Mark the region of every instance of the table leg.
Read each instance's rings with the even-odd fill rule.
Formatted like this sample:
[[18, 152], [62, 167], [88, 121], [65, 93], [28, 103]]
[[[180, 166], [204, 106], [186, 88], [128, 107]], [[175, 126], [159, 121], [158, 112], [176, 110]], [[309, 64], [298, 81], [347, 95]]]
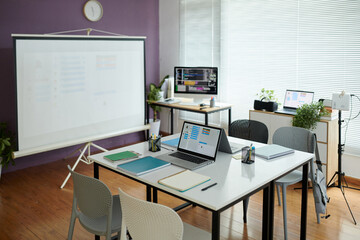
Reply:
[[173, 108], [170, 109], [171, 117], [171, 124], [170, 122], [171, 126], [171, 136], [174, 132], [174, 128], [173, 117], [173, 110], [174, 112]]
[[228, 111], [228, 135], [230, 135], [230, 131], [231, 119], [231, 108], [229, 108]]
[[156, 188], [152, 188], [153, 190], [153, 197], [152, 202], [154, 203], [158, 203], [158, 193], [157, 195], [158, 192]]
[[205, 113], [205, 125], [208, 125], [208, 113]]
[[262, 226], [262, 240], [269, 239], [269, 229], [270, 211], [269, 212], [270, 204], [270, 185], [263, 189], [263, 207]]
[[99, 165], [95, 162], [93, 163], [94, 173], [94, 178], [99, 179]]
[[309, 163], [305, 163], [307, 164], [303, 165], [302, 180], [302, 193], [301, 212], [301, 224], [300, 235], [300, 239], [306, 239], [306, 235], [307, 215], [307, 210], [308, 190], [308, 173]]
[[212, 214], [212, 240], [219, 240], [220, 238], [220, 212], [216, 211], [213, 211]]
[[274, 220], [274, 199], [275, 189], [275, 185], [274, 181], [271, 181], [269, 187], [269, 221], [268, 228], [269, 236], [269, 240], [272, 240], [273, 238]]
[[147, 201], [151, 202], [152, 198], [151, 200], [151, 186], [147, 185], [146, 186], [146, 197]]

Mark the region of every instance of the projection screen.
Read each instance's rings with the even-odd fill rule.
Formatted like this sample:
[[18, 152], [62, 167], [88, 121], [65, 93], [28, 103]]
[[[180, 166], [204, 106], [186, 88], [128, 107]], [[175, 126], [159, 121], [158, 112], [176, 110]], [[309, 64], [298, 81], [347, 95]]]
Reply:
[[145, 37], [72, 36], [30, 35], [13, 34], [15, 60], [17, 92], [17, 132], [18, 150], [14, 155], [22, 156], [91, 141], [97, 140], [146, 129], [145, 120]]

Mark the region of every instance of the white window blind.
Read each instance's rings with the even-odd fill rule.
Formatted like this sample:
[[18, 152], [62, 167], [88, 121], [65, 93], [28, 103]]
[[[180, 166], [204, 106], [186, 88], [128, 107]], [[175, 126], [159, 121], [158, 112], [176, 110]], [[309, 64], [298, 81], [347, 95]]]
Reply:
[[[220, 0], [180, 0], [180, 62], [182, 66], [194, 67], [196, 66], [219, 67], [220, 41], [219, 35], [220, 33]], [[204, 115], [200, 114], [183, 111], [180, 111], [180, 117], [183, 119], [204, 122]], [[209, 114], [209, 123], [219, 122], [220, 114]]]
[[[234, 118], [248, 118], [248, 109], [252, 108], [254, 98], [261, 88], [274, 89], [280, 101], [282, 101], [286, 89], [297, 89], [315, 91], [315, 101], [321, 98], [331, 98], [333, 92], [345, 91], [360, 96], [360, 48], [359, 1], [338, 1], [334, 0], [314, 1], [281, 0], [273, 1], [235, 1], [227, 0], [222, 2], [221, 21], [221, 63], [222, 75], [226, 79], [222, 95], [227, 96], [227, 102], [237, 103], [234, 109]], [[360, 154], [360, 147], [357, 143], [360, 132], [360, 118], [350, 121], [346, 135], [343, 128], [343, 136], [346, 136], [346, 152]], [[360, 109], [360, 102], [354, 98], [352, 118]], [[351, 112], [343, 112], [344, 118], [349, 118]]]
[[[315, 91], [315, 101], [321, 98], [331, 99], [332, 93], [343, 91], [360, 96], [360, 1], [346, 0], [314, 0], [310, 1], [290, 0], [274, 0], [270, 1], [260, 0], [221, 0], [220, 23], [220, 33], [218, 37], [220, 41], [219, 55], [216, 55], [216, 48], [211, 49], [198, 45], [194, 56], [188, 56], [189, 48], [187, 54], [183, 55], [185, 63], [189, 61], [201, 60], [207, 54], [220, 57], [220, 92], [222, 101], [234, 104], [233, 111], [233, 119], [242, 118], [248, 118], [248, 110], [253, 108], [253, 102], [261, 88], [274, 89], [279, 101], [283, 102], [284, 94], [286, 89], [295, 89]], [[357, 142], [360, 134], [360, 117], [350, 121], [345, 135], [346, 128], [343, 129], [343, 143], [346, 135], [346, 152], [360, 155], [360, 146]], [[352, 118], [360, 111], [360, 101], [353, 96], [352, 101], [352, 112], [343, 112], [343, 118]], [[188, 40], [195, 43], [201, 36], [197, 36]], [[199, 17], [194, 7], [192, 14]], [[201, 5], [199, 11], [204, 11], [205, 5]], [[183, 38], [187, 39], [188, 35], [184, 34]], [[188, 17], [185, 21], [192, 21]], [[188, 28], [187, 33], [192, 31]], [[342, 125], [346, 126], [347, 121]]]

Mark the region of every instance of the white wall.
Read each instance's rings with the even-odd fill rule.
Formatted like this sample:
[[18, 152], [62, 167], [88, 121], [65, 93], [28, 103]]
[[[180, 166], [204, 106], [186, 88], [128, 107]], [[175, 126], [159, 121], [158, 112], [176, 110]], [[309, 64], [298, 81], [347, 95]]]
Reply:
[[[180, 0], [159, 0], [159, 28], [160, 47], [159, 45], [160, 53], [160, 76], [164, 76], [168, 74], [173, 75], [173, 67], [179, 64], [179, 10], [180, 12], [179, 4]], [[348, 176], [356, 178], [360, 178], [360, 156], [355, 156], [344, 154], [342, 160], [342, 171]], [[169, 123], [170, 119], [170, 115], [169, 110], [163, 108], [160, 116], [162, 121], [161, 126], [161, 130], [166, 132], [170, 132], [170, 127]], [[174, 124], [175, 132], [178, 127], [178, 121], [176, 115]]]
[[[161, 78], [169, 74], [169, 75], [173, 76], [174, 66], [179, 65], [179, 46], [180, 42], [179, 29], [179, 20], [180, 6], [179, 4], [180, 0], [159, 0], [159, 34], [160, 44], [159, 48], [160, 68], [160, 74]], [[170, 133], [170, 112], [167, 108], [163, 108], [160, 114], [161, 124], [161, 131]], [[176, 133], [177, 125], [177, 121], [175, 121], [174, 128]]]

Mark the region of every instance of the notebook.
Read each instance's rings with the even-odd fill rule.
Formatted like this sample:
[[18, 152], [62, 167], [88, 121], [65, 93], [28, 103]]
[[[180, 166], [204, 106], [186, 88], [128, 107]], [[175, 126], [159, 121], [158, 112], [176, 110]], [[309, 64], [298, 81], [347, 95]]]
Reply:
[[133, 175], [138, 176], [149, 172], [154, 171], [167, 166], [171, 164], [170, 163], [150, 156], [142, 158], [133, 161], [117, 165], [117, 168], [126, 172]]
[[185, 170], [183, 171], [175, 174], [159, 180], [158, 183], [182, 192], [186, 191], [201, 184], [210, 180], [211, 178], [189, 170]]
[[296, 113], [296, 109], [300, 107], [305, 104], [311, 104], [313, 100], [314, 94], [314, 92], [295, 90], [286, 90], [283, 108], [275, 112], [277, 113], [281, 113], [291, 115], [295, 115]]
[[255, 151], [255, 155], [269, 160], [274, 158], [294, 153], [294, 149], [292, 149], [275, 144], [272, 144], [257, 148]]
[[221, 129], [219, 128], [184, 121], [183, 125], [177, 148], [177, 151], [158, 156], [156, 157], [160, 159], [181, 167], [192, 170], [202, 167], [209, 164], [214, 163], [217, 153], [219, 146], [221, 134]]
[[114, 153], [116, 154], [105, 155], [104, 158], [111, 161], [126, 160], [138, 158], [141, 154], [137, 153], [133, 151], [122, 151], [124, 152]]
[[219, 151], [232, 154], [239, 152], [242, 148], [246, 146], [246, 145], [230, 142], [229, 143], [228, 138], [226, 134], [224, 129], [222, 129], [221, 139], [220, 140]]

